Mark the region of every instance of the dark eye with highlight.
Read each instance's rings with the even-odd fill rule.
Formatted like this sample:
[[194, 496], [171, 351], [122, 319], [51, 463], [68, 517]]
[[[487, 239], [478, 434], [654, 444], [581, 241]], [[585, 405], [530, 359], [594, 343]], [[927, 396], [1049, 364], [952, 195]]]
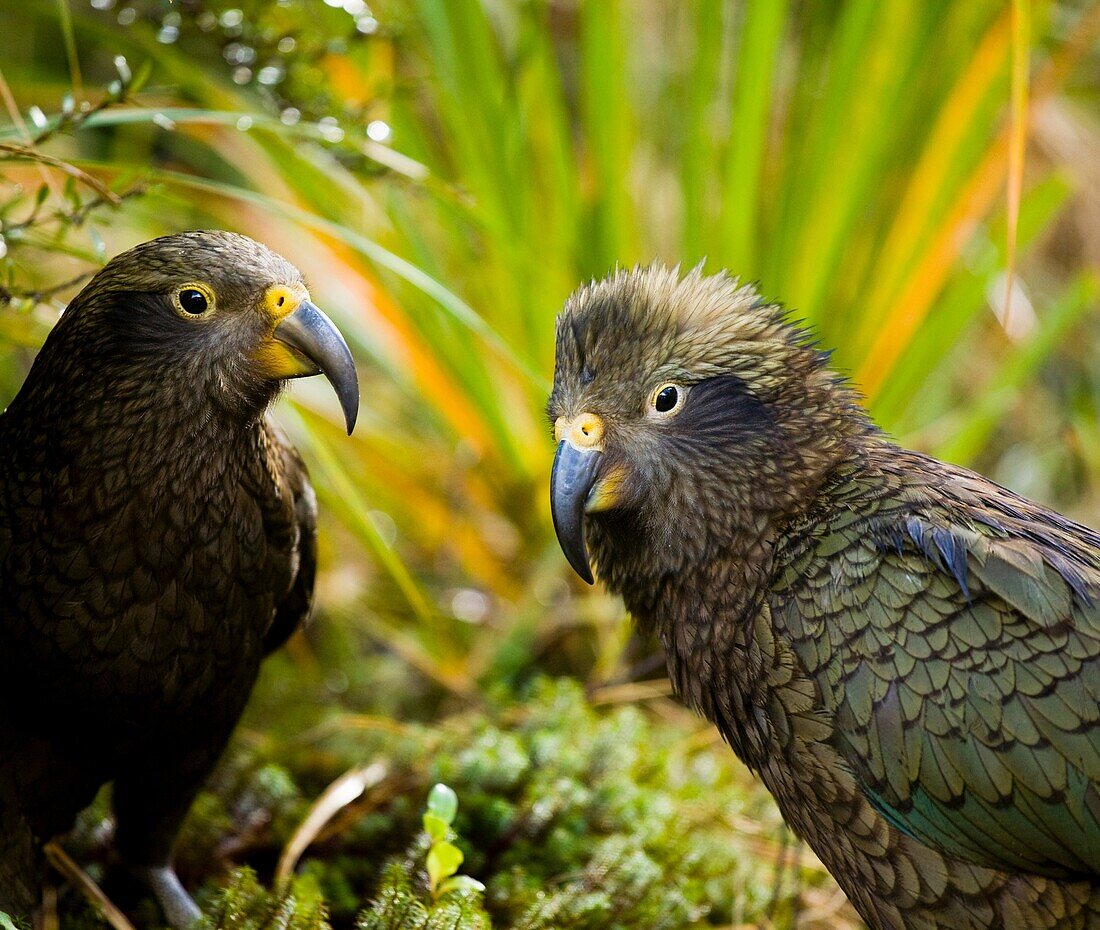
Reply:
[[178, 302], [181, 309], [185, 312], [192, 315], [201, 315], [208, 309], [209, 305], [207, 296], [201, 291], [195, 288], [184, 288], [178, 294]]
[[655, 410], [660, 413], [667, 413], [673, 411], [679, 403], [680, 399], [680, 393], [678, 388], [674, 385], [667, 385], [658, 391], [654, 399], [653, 404]]

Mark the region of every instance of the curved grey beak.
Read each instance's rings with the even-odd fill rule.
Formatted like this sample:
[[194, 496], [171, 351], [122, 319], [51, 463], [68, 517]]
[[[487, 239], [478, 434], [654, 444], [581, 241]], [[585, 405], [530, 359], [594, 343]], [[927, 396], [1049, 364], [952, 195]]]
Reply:
[[357, 374], [351, 352], [339, 330], [323, 311], [309, 301], [302, 301], [294, 311], [280, 321], [274, 330], [273, 337], [297, 352], [315, 366], [315, 370], [306, 369], [291, 377], [302, 377], [323, 373], [335, 390], [345, 417], [348, 435], [353, 431], [359, 407], [359, 391]]
[[582, 450], [563, 439], [558, 445], [551, 476], [550, 501], [554, 527], [561, 548], [571, 566], [584, 581], [593, 585], [594, 579], [589, 563], [584, 531], [585, 509], [588, 498], [596, 479], [602, 453], [595, 450]]

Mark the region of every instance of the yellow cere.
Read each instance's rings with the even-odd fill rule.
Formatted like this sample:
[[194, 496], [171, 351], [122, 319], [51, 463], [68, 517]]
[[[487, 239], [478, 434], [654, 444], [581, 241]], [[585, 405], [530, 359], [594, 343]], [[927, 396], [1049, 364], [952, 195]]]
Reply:
[[592, 413], [583, 413], [571, 418], [559, 417], [555, 423], [555, 439], [558, 443], [564, 439], [577, 448], [583, 450], [601, 450], [601, 443], [604, 431], [604, 424], [600, 417]]
[[309, 298], [308, 292], [304, 285], [300, 283], [286, 285], [274, 285], [266, 291], [263, 301], [265, 308], [272, 318], [277, 321], [288, 315], [298, 308], [301, 303]]

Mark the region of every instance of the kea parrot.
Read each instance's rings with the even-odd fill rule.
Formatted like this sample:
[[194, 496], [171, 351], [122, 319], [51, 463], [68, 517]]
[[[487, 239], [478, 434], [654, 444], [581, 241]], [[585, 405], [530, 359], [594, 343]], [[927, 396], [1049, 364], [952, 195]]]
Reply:
[[659, 638], [677, 695], [712, 723], [773, 795], [788, 825], [811, 846], [872, 930], [1081, 930], [1100, 927], [1100, 535], [969, 470], [900, 448], [872, 424], [853, 388], [834, 371], [808, 331], [734, 278], [656, 266], [619, 272], [575, 291], [557, 320], [555, 376], [548, 409], [558, 445], [551, 480], [551, 509], [559, 542], [572, 567], [591, 584], [590, 558], [602, 582], [621, 597], [640, 628]]
[[41, 897], [42, 842], [67, 829], [104, 783], [113, 782], [116, 846], [122, 863], [149, 886], [173, 927], [189, 926], [201, 915], [170, 866], [173, 841], [193, 798], [221, 754], [250, 694], [262, 659], [288, 638], [310, 611], [316, 564], [316, 502], [303, 461], [266, 413], [287, 379], [324, 374], [334, 386], [351, 432], [359, 405], [357, 377], [350, 351], [336, 327], [311, 301], [298, 269], [266, 247], [239, 234], [209, 231], [181, 233], [144, 243], [112, 259], [71, 302], [39, 351], [24, 385], [0, 418], [0, 812], [0, 910], [23, 917]]

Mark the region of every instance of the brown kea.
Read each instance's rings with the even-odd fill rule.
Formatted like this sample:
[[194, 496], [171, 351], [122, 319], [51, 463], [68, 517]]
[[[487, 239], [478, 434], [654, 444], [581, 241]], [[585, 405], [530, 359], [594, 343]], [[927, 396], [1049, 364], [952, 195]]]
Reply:
[[811, 845], [873, 930], [1081, 930], [1100, 927], [1100, 535], [969, 471], [899, 448], [873, 426], [851, 388], [827, 366], [827, 357], [780, 310], [729, 278], [651, 268], [616, 274], [575, 293], [558, 319], [556, 370], [549, 410], [558, 443], [550, 497], [559, 540], [573, 567], [590, 582], [589, 551], [602, 582], [622, 596], [636, 621], [662, 641], [673, 686], [684, 701], [715, 724], [738, 755], [762, 778], [790, 826]]
[[73, 300], [39, 352], [25, 384], [0, 419], [0, 738], [0, 910], [27, 916], [40, 898], [42, 842], [65, 830], [103, 784], [113, 780], [117, 848], [125, 864], [148, 883], [174, 927], [189, 925], [200, 914], [169, 865], [172, 842], [192, 800], [220, 755], [253, 687], [261, 660], [295, 630], [310, 610], [315, 569], [315, 501], [304, 464], [265, 413], [286, 379], [324, 373], [335, 386], [351, 431], [358, 407], [356, 372], [348, 348], [333, 324], [313, 304], [295, 267], [247, 237], [221, 232], [190, 232], [150, 241], [112, 259]]

